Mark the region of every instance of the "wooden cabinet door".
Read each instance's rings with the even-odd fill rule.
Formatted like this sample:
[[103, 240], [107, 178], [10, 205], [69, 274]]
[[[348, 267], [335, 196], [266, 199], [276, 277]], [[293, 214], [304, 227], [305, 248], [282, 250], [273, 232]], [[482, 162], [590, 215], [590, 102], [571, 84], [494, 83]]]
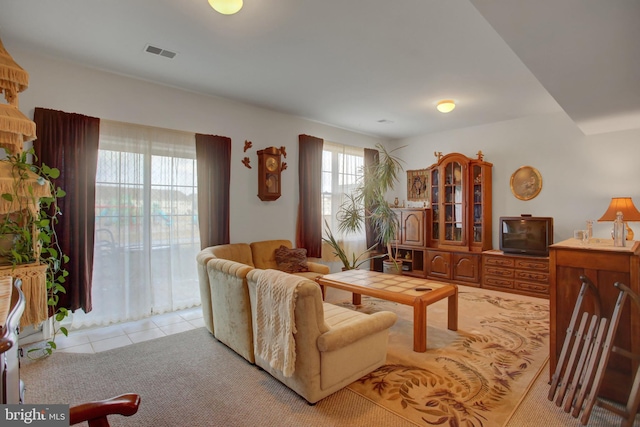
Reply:
[[479, 151], [477, 159], [471, 159], [459, 153], [451, 153], [438, 158], [438, 162], [430, 167], [430, 198], [431, 204], [430, 231], [431, 247], [446, 248], [453, 251], [470, 251], [476, 253], [491, 249], [492, 241], [492, 221], [491, 217], [492, 195], [492, 164], [484, 161], [483, 155]]
[[469, 217], [470, 245], [473, 250], [482, 251], [491, 249], [492, 245], [492, 193], [491, 189], [492, 177], [492, 165], [486, 162], [472, 161], [470, 168], [470, 179], [469, 186], [470, 190], [469, 199]]
[[468, 181], [468, 163], [462, 158], [452, 157], [452, 160], [444, 164], [441, 170], [441, 194], [444, 198], [439, 202], [441, 203], [440, 220], [441, 228], [440, 230], [441, 244], [458, 247], [467, 245], [467, 194], [468, 190], [465, 183]]
[[431, 218], [430, 222], [431, 224], [430, 237], [431, 241], [429, 246], [434, 247], [438, 247], [440, 239], [440, 186], [439, 182], [440, 178], [440, 172], [437, 165], [432, 165], [430, 173], [430, 186]]
[[452, 275], [454, 280], [457, 280], [479, 284], [480, 274], [480, 262], [481, 256], [477, 254], [454, 253], [453, 258]]
[[428, 251], [428, 266], [427, 273], [428, 277], [434, 278], [451, 279], [451, 253], [442, 251]]
[[402, 238], [401, 244], [421, 247], [425, 246], [425, 213], [424, 209], [419, 211], [403, 211], [401, 214], [401, 226], [402, 230], [401, 234]]

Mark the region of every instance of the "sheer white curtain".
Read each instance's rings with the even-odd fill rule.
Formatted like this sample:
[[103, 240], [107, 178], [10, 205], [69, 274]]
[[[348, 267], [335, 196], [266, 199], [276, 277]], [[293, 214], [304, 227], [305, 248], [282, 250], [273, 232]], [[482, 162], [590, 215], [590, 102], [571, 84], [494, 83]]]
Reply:
[[94, 309], [89, 313], [74, 312], [72, 327], [99, 325], [138, 319], [155, 314], [191, 307], [200, 304], [195, 257], [200, 248], [197, 215], [197, 188], [195, 150], [195, 134], [101, 120], [99, 154], [96, 181], [96, 227], [92, 297]]
[[[366, 250], [366, 239], [364, 227], [360, 233], [339, 233], [337, 215], [339, 207], [344, 201], [346, 195], [350, 194], [357, 185], [363, 174], [364, 158], [364, 149], [325, 141], [323, 147], [322, 191], [323, 227], [326, 220], [336, 238], [343, 246], [348, 255], [354, 254], [358, 256]], [[323, 260], [329, 262], [333, 271], [339, 270], [342, 264], [336, 263], [337, 259], [332, 256], [332, 250], [327, 245], [323, 245]]]

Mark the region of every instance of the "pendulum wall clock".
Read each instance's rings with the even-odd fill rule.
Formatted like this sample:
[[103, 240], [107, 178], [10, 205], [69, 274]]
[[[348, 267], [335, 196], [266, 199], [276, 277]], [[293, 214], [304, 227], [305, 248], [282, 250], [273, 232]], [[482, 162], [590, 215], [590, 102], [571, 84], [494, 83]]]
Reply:
[[258, 156], [258, 197], [263, 201], [270, 201], [277, 200], [281, 195], [281, 153], [280, 149], [273, 147], [269, 147], [257, 152]]

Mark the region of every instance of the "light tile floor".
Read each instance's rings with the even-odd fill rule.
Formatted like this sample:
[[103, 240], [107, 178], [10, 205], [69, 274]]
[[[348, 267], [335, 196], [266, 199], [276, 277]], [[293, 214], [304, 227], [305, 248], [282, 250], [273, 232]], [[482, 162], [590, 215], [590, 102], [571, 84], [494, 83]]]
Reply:
[[56, 337], [57, 352], [84, 353], [96, 353], [148, 340], [194, 329], [204, 326], [201, 307], [193, 308], [155, 316], [136, 321], [89, 329], [71, 330], [68, 336], [60, 335]]

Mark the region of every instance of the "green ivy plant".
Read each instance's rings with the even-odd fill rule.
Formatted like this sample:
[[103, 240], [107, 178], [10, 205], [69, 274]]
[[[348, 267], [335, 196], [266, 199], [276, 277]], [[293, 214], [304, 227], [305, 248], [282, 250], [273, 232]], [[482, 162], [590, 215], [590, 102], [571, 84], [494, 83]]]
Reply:
[[[15, 154], [6, 153], [6, 158], [0, 161], [10, 163], [14, 177], [13, 190], [0, 195], [4, 201], [18, 203], [19, 209], [0, 217], [0, 235], [13, 239], [8, 250], [0, 250], [0, 254], [13, 266], [38, 262], [47, 265], [46, 276], [47, 304], [54, 312], [54, 329], [52, 338], [45, 343], [43, 347], [33, 348], [28, 351], [32, 358], [48, 356], [56, 349], [55, 338], [58, 333], [68, 336], [68, 330], [61, 325], [55, 326], [70, 314], [67, 309], [58, 305], [60, 294], [66, 292], [64, 284], [69, 273], [65, 267], [69, 260], [68, 256], [63, 253], [59, 245], [55, 227], [61, 214], [57, 201], [66, 195], [64, 190], [54, 185], [53, 180], [59, 177], [60, 170], [43, 165], [39, 166], [27, 160], [38, 160], [32, 147], [31, 149]], [[34, 194], [33, 184], [29, 172], [37, 174], [37, 185], [49, 185], [51, 196], [37, 198]], [[39, 204], [40, 210], [35, 214], [27, 207]]]

